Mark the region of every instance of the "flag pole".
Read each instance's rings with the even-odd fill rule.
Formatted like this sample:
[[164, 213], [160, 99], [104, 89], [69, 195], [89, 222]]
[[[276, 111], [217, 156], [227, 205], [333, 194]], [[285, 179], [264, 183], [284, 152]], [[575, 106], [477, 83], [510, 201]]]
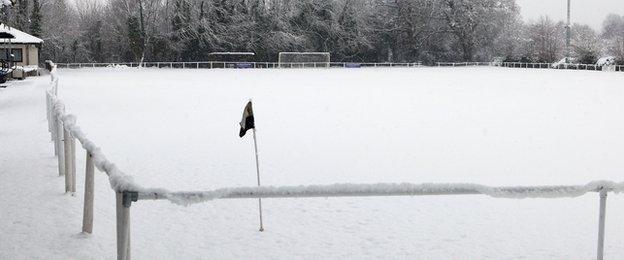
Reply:
[[[259, 162], [258, 157], [258, 153], [256, 137], [256, 131], [255, 126], [253, 129], [252, 127], [253, 133], [254, 144], [255, 154], [256, 163], [257, 177], [257, 182], [258, 186], [261, 186], [260, 179]], [[262, 210], [262, 203], [261, 198], [258, 199], [259, 205], [259, 216], [260, 226], [259, 230], [260, 232], [264, 231], [263, 225]]]

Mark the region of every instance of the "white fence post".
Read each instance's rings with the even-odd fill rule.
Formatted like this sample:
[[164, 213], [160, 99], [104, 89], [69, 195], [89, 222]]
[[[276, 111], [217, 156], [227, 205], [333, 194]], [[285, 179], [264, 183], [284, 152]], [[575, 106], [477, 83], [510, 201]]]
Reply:
[[94, 165], [92, 156], [87, 150], [86, 154], [85, 185], [84, 200], [83, 219], [83, 223], [82, 232], [92, 233], [93, 224], [94, 190]]
[[116, 192], [116, 199], [117, 241], [117, 260], [131, 260], [130, 234], [130, 207], [132, 202], [138, 200], [138, 192], [122, 191], [124, 192]]
[[55, 115], [56, 125], [56, 137], [57, 137], [55, 141], [58, 148], [58, 155], [57, 153], [58, 164], [59, 176], [63, 176], [65, 174], [64, 155], [64, 145], [62, 145], [63, 139], [63, 127], [62, 120], [59, 120], [58, 115]]
[[58, 128], [58, 120], [56, 115], [55, 114], [54, 109], [52, 104], [51, 113], [51, 119], [52, 137], [54, 144], [54, 152], [55, 156], [59, 156], [60, 152], [59, 144], [58, 139], [59, 139]]
[[129, 260], [130, 258], [129, 252], [130, 248], [130, 228], [129, 223], [130, 216], [129, 207], [125, 207], [123, 204], [123, 192], [116, 192], [116, 219], [117, 241], [117, 260]]
[[604, 189], [601, 189], [599, 194], [600, 198], [599, 215], [599, 227], [598, 238], [597, 259], [599, 260], [603, 260], [604, 253], [604, 249], [605, 227], [605, 220], [606, 206], [607, 190], [603, 188]]
[[75, 161], [74, 154], [73, 150], [75, 149], [75, 144], [74, 140], [69, 131], [70, 130], [63, 128], [64, 138], [64, 152], [65, 174], [65, 178], [66, 192], [72, 192], [72, 193], [76, 191], [75, 178]]

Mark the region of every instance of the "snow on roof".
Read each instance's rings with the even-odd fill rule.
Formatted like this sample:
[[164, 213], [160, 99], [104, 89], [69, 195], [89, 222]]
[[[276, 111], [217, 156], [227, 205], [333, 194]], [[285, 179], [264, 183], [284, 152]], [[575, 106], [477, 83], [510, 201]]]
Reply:
[[[3, 24], [0, 24], [0, 33], [6, 33], [10, 34], [14, 36], [14, 38], [11, 38], [11, 43], [43, 43], [43, 40], [41, 39], [26, 33], [11, 27], [7, 26]], [[0, 40], [0, 43], [2, 43], [2, 40]]]

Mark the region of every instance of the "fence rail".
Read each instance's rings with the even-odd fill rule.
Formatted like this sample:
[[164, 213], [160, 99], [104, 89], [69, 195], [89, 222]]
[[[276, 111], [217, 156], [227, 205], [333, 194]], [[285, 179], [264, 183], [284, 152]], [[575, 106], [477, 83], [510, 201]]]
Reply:
[[59, 176], [65, 176], [65, 192], [73, 194], [76, 190], [76, 157], [75, 140], [79, 141], [86, 153], [84, 205], [82, 231], [86, 233], [92, 233], [94, 213], [94, 169], [96, 168], [107, 174], [112, 188], [116, 193], [116, 201], [117, 259], [126, 260], [131, 258], [130, 235], [130, 210], [132, 203], [144, 200], [167, 200], [175, 204], [186, 205], [220, 199], [279, 198], [329, 197], [396, 196], [459, 195], [480, 194], [498, 198], [552, 198], [575, 197], [591, 192], [599, 192], [599, 202], [597, 259], [603, 259], [604, 248], [606, 200], [608, 192], [624, 192], [624, 184], [607, 181], [598, 181], [576, 186], [539, 186], [493, 187], [475, 184], [414, 184], [406, 183], [394, 184], [390, 183], [370, 184], [345, 184], [272, 187], [268, 186], [254, 187], [240, 187], [194, 192], [173, 192], [160, 188], [143, 188], [135, 183], [112, 163], [108, 161], [100, 149], [86, 137], [76, 122], [76, 117], [66, 113], [64, 104], [58, 97], [59, 77], [55, 66], [51, 66], [51, 86], [46, 92], [46, 102], [48, 127], [54, 146], [54, 153], [58, 159]]
[[233, 68], [350, 68], [373, 67], [418, 67], [423, 65], [419, 62], [407, 63], [379, 63], [357, 62], [270, 62], [219, 61], [218, 61], [202, 61], [198, 62], [145, 62], [141, 63], [135, 62], [107, 63], [57, 63], [57, 68], [91, 68], [114, 67], [137, 67], [160, 68], [175, 68], [198, 69]]
[[492, 63], [490, 62], [436, 62], [436, 66], [440, 67], [443, 66], [459, 67], [472, 66], [492, 66]]
[[[262, 69], [285, 68], [356, 68], [379, 67], [421, 67], [425, 66], [421, 62], [403, 63], [397, 63], [385, 62], [381, 63], [359, 62], [276, 62], [209, 61], [200, 61], [196, 62], [145, 62], [141, 63], [137, 62], [103, 63], [57, 63], [57, 68], [92, 68], [115, 67], [135, 67], [158, 68], [206, 69], [229, 68], [253, 68]], [[457, 67], [480, 66], [491, 66], [516, 68], [555, 69], [590, 70], [595, 71], [605, 70], [602, 66], [594, 64], [560, 64], [555, 66], [551, 63], [513, 62], [436, 62], [435, 67]], [[624, 65], [611, 65], [610, 69], [614, 71], [624, 71]]]

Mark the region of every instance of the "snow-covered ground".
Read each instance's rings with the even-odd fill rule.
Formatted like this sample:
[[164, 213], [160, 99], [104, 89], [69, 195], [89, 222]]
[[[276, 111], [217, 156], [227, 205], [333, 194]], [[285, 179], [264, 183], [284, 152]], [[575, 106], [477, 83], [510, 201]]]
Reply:
[[[489, 185], [530, 185], [581, 184], [600, 179], [623, 181], [624, 123], [620, 119], [624, 111], [624, 74], [583, 71], [489, 68], [432, 68], [268, 70], [188, 70], [110, 68], [102, 69], [60, 70], [59, 95], [89, 138], [99, 145], [110, 160], [144, 187], [162, 187], [171, 190], [204, 190], [236, 186], [253, 186], [256, 182], [252, 137], [238, 138], [238, 124], [246, 99], [254, 99], [263, 185], [299, 185], [345, 183], [410, 182], [468, 182]], [[408, 259], [591, 259], [596, 255], [598, 194], [592, 193], [576, 198], [552, 199], [497, 199], [479, 195], [449, 196], [286, 199], [267, 199], [263, 201], [266, 232], [257, 232], [257, 200], [220, 200], [184, 207], [164, 201], [141, 201], [132, 205], [132, 256], [138, 259], [204, 258], [215, 259], [365, 258]], [[63, 179], [56, 176], [56, 163], [47, 131], [44, 93], [49, 77], [29, 78], [0, 91], [0, 209], [0, 258], [110, 259], [115, 257], [114, 195], [104, 174], [96, 174], [95, 226], [93, 235], [80, 235], [84, 161], [84, 155], [79, 148], [77, 196], [64, 195]], [[624, 257], [624, 227], [618, 223], [624, 216], [624, 195], [611, 194], [607, 206], [606, 258]]]

